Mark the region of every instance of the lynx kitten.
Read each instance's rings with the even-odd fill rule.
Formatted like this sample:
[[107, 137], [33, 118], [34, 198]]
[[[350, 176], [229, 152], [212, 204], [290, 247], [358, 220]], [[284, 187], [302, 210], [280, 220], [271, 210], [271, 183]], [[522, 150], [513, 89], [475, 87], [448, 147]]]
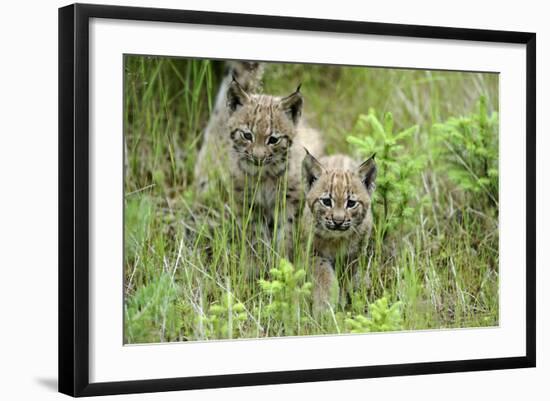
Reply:
[[205, 141], [201, 150], [197, 167], [195, 172], [200, 191], [208, 191], [212, 180], [208, 173], [216, 171], [216, 179], [221, 180], [226, 188], [231, 188], [236, 205], [251, 204], [260, 211], [268, 224], [273, 224], [274, 212], [284, 197], [286, 208], [285, 225], [286, 241], [290, 241], [291, 235], [290, 229], [297, 213], [302, 194], [301, 181], [301, 163], [305, 154], [304, 145], [315, 154], [322, 152], [322, 143], [317, 131], [306, 126], [302, 121], [303, 97], [299, 89], [285, 97], [279, 97], [249, 92], [234, 77], [227, 87], [224, 106], [218, 111], [219, 115], [213, 115], [205, 133]]
[[366, 246], [371, 232], [373, 222], [371, 203], [377, 171], [374, 156], [359, 165], [349, 157], [342, 155], [323, 157], [319, 161], [308, 153], [303, 161], [303, 177], [306, 193], [306, 205], [303, 215], [303, 227], [310, 228], [313, 241], [314, 257], [313, 265], [314, 285], [314, 310], [322, 310], [327, 304], [334, 304], [338, 297], [338, 286], [334, 269], [336, 259], [341, 258], [349, 264], [353, 264]]

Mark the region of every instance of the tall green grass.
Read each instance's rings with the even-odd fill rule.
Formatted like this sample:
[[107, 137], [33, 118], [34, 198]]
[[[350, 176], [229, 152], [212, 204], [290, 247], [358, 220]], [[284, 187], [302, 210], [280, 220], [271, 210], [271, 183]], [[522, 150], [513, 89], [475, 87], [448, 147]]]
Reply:
[[[282, 95], [292, 92], [301, 81], [307, 122], [322, 132], [329, 153], [343, 152], [361, 159], [374, 149], [379, 160], [379, 183], [374, 204], [375, 226], [369, 251], [360, 258], [359, 273], [365, 284], [355, 289], [346, 266], [336, 264], [342, 294], [339, 304], [323, 316], [314, 316], [311, 309], [311, 250], [306, 239], [296, 235], [307, 228], [295, 227], [293, 264], [286, 263], [282, 241], [278, 240], [279, 221], [270, 228], [255, 211], [237, 203], [223, 186], [200, 200], [193, 191], [193, 170], [201, 140], [224, 68], [221, 62], [134, 56], [127, 56], [125, 63], [125, 127], [126, 155], [125, 202], [125, 342], [132, 343], [341, 333], [399, 329], [406, 330], [490, 326], [498, 324], [498, 205], [484, 195], [489, 188], [494, 198], [494, 171], [484, 165], [494, 164], [496, 144], [498, 134], [498, 76], [493, 74], [280, 64], [266, 67], [264, 92]], [[460, 172], [460, 162], [447, 147], [461, 152], [462, 161], [486, 172], [488, 180], [475, 181], [480, 190], [469, 188], [470, 176], [448, 175], [452, 168]], [[285, 199], [282, 195], [275, 216], [284, 216]], [[394, 138], [411, 127], [403, 137]], [[412, 165], [407, 174], [402, 169]]]

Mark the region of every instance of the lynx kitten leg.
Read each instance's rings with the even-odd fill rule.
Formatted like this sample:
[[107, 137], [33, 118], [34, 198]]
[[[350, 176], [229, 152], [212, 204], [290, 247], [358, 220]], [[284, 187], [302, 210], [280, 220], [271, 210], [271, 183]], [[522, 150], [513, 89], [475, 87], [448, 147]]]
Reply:
[[281, 216], [278, 226], [277, 237], [277, 241], [279, 245], [278, 252], [284, 252], [287, 258], [292, 261], [294, 254], [295, 235], [299, 235], [295, 231], [296, 226], [295, 225], [298, 217], [299, 201], [298, 195], [296, 190], [291, 188], [287, 190], [284, 211], [284, 216]]
[[314, 262], [314, 273], [313, 307], [314, 313], [318, 313], [327, 310], [330, 305], [332, 307], [337, 304], [339, 291], [338, 284], [332, 264], [327, 258], [317, 257]]
[[294, 254], [294, 224], [296, 220], [297, 210], [296, 206], [292, 203], [288, 203], [286, 207], [286, 220], [284, 223], [282, 233], [280, 231], [279, 235], [284, 234], [284, 245], [287, 257], [291, 260], [293, 260]]

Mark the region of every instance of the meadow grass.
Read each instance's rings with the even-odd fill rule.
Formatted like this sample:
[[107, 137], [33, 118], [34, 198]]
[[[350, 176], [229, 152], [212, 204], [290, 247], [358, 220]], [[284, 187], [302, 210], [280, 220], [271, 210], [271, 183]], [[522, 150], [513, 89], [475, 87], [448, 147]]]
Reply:
[[[322, 316], [314, 316], [311, 309], [310, 239], [297, 234], [308, 229], [297, 225], [293, 231], [293, 264], [287, 263], [277, 230], [278, 222], [270, 229], [252, 209], [242, 210], [243, 219], [236, 218], [236, 209], [246, 207], [236, 202], [222, 182], [210, 195], [199, 199], [193, 190], [193, 172], [203, 130], [211, 112], [224, 67], [222, 62], [134, 56], [125, 57], [125, 259], [125, 343], [133, 343], [326, 334], [368, 331], [477, 327], [498, 325], [498, 176], [488, 164], [498, 159], [498, 77], [494, 74], [308, 65], [269, 64], [265, 71], [263, 92], [278, 95], [290, 94], [301, 82], [307, 122], [322, 132], [328, 154], [342, 152], [361, 159], [376, 150], [379, 166], [378, 185], [373, 206], [375, 225], [369, 249], [360, 259], [359, 272], [365, 285], [355, 289], [343, 263], [336, 263], [342, 295], [338, 304]], [[284, 215], [284, 195], [276, 210], [276, 216]]]

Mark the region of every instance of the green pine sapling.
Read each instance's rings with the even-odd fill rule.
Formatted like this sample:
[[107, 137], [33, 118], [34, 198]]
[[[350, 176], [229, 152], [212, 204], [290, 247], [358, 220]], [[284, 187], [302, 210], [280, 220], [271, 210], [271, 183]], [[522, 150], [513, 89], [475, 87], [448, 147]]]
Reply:
[[367, 115], [360, 115], [352, 132], [347, 138], [348, 142], [355, 146], [358, 152], [363, 156], [369, 156], [375, 153], [378, 170], [374, 202], [381, 207], [383, 213], [377, 212], [378, 208], [374, 208], [376, 226], [379, 231], [379, 238], [384, 238], [389, 234], [409, 226], [414, 218], [416, 205], [411, 201], [417, 196], [421, 172], [426, 163], [426, 158], [422, 155], [414, 155], [409, 151], [405, 151], [405, 143], [419, 130], [417, 125], [394, 133], [394, 122], [391, 112], [385, 113], [381, 123], [374, 110], [370, 109]]
[[220, 302], [212, 305], [209, 308], [208, 314], [202, 318], [202, 322], [206, 327], [207, 336], [219, 339], [229, 339], [237, 337], [242, 324], [247, 320], [247, 316], [244, 305], [240, 302], [236, 301], [231, 291], [226, 291], [221, 298]]
[[368, 305], [369, 317], [362, 315], [351, 316], [345, 319], [345, 325], [349, 332], [354, 333], [379, 332], [382, 331], [396, 331], [401, 329], [402, 325], [401, 302], [395, 302], [390, 306], [386, 297], [383, 297]]
[[270, 271], [271, 280], [260, 280], [260, 286], [263, 291], [269, 298], [269, 302], [265, 309], [268, 315], [281, 324], [285, 335], [294, 335], [299, 334], [301, 310], [301, 306], [305, 297], [309, 296], [311, 292], [312, 284], [305, 281], [306, 273], [304, 269], [295, 269], [291, 262], [285, 259], [281, 259], [277, 268], [272, 268]]
[[448, 178], [463, 190], [471, 203], [480, 207], [487, 206], [493, 206], [498, 210], [498, 191], [499, 187], [498, 174], [498, 112], [488, 113], [487, 98], [483, 96], [479, 99], [477, 113], [464, 117], [452, 117], [443, 123], [434, 124], [432, 128], [433, 138], [439, 155], [443, 161], [441, 169], [447, 174]]

